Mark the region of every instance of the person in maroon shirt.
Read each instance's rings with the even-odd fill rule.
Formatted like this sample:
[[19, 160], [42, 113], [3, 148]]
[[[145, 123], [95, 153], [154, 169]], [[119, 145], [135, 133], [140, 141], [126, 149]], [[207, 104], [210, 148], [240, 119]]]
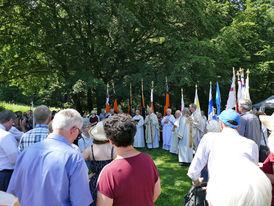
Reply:
[[118, 114], [107, 119], [104, 123], [104, 128], [106, 135], [110, 142], [114, 147], [117, 155], [116, 159], [106, 166], [103, 169], [99, 177], [97, 188], [98, 189], [97, 200], [97, 206], [108, 206], [112, 205], [127, 206], [153, 206], [161, 192], [161, 188], [159, 174], [153, 161], [149, 155], [135, 150], [133, 146], [134, 138], [136, 131], [136, 123], [129, 115], [123, 114]]
[[268, 146], [270, 150], [270, 153], [267, 158], [263, 163], [264, 164], [260, 165], [261, 169], [264, 171], [266, 175], [270, 180], [272, 184], [272, 199], [271, 206], [274, 206], [274, 112], [271, 116], [265, 115], [261, 115], [259, 116], [260, 120], [266, 127], [268, 129], [271, 131], [271, 134], [268, 139]]

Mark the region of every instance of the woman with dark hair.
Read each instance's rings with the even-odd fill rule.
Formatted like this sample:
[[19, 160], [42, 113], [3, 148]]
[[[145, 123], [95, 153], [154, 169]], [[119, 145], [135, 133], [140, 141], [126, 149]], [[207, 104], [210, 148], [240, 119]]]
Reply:
[[89, 134], [93, 139], [93, 145], [90, 146], [85, 149], [82, 153], [83, 156], [85, 160], [87, 160], [91, 161], [90, 164], [90, 168], [92, 172], [90, 176], [90, 183], [89, 181], [91, 193], [94, 201], [91, 205], [94, 206], [96, 205], [96, 201], [97, 193], [96, 186], [97, 180], [101, 171], [105, 165], [109, 164], [113, 159], [115, 156], [115, 152], [113, 147], [109, 142], [105, 134], [103, 126], [103, 122], [99, 122], [95, 127], [90, 130], [89, 129]]
[[138, 206], [140, 205], [145, 206], [152, 206], [157, 199], [161, 192], [161, 188], [159, 176], [157, 169], [153, 161], [148, 154], [142, 153], [134, 149], [133, 144], [136, 131], [136, 123], [129, 115], [123, 114], [118, 114], [107, 119], [104, 123], [104, 128], [106, 135], [110, 142], [114, 146], [117, 155], [116, 159], [106, 166], [105, 166], [100, 175], [97, 188], [98, 189], [97, 202], [97, 206], [102, 206], [117, 205], [121, 206], [125, 205]]

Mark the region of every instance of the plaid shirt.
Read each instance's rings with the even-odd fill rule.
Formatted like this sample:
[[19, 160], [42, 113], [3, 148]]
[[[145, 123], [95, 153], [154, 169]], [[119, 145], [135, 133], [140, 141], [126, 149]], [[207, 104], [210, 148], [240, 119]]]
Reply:
[[25, 133], [21, 138], [19, 145], [19, 151], [21, 152], [28, 147], [33, 144], [41, 141], [47, 138], [48, 134], [48, 125], [44, 124], [36, 124], [35, 128]]

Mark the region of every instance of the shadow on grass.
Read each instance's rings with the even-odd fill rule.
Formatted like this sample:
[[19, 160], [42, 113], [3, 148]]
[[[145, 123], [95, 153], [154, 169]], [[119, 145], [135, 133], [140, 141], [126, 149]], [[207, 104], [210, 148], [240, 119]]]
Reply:
[[183, 167], [178, 164], [178, 156], [170, 153], [170, 152], [160, 149], [139, 149], [139, 151], [144, 152], [149, 154], [154, 161], [156, 165], [160, 175], [161, 184], [162, 192], [160, 196], [155, 204], [157, 206], [173, 206], [183, 205], [182, 200], [185, 195], [189, 190], [191, 186], [191, 182], [190, 178], [186, 175], [189, 167]]

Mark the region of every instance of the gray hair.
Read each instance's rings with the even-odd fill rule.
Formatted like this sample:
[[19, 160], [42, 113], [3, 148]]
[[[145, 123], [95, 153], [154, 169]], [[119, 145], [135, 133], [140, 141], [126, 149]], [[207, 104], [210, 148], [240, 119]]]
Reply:
[[219, 124], [217, 120], [209, 120], [206, 127], [207, 132], [220, 132], [220, 129]]
[[184, 108], [182, 112], [183, 116], [184, 115], [190, 116], [191, 114], [190, 110], [188, 108]]
[[195, 111], [197, 107], [196, 104], [193, 103], [189, 105], [191, 107], [195, 109]]
[[82, 130], [86, 128], [92, 124], [90, 122], [89, 119], [83, 119], [83, 123]]
[[15, 113], [14, 113], [10, 110], [3, 110], [5, 111], [1, 111], [0, 114], [0, 123], [5, 123], [11, 120], [11, 119], [15, 119], [16, 117]]
[[251, 100], [247, 99], [240, 99], [239, 102], [239, 107], [243, 107], [245, 110], [250, 111], [252, 108], [252, 104]]
[[62, 110], [57, 113], [56, 114], [52, 122], [52, 126], [53, 130], [57, 129], [64, 130], [68, 130], [75, 126], [77, 126], [80, 130], [82, 127], [83, 123], [83, 119], [80, 114], [79, 112], [74, 109], [64, 109], [66, 110]]
[[34, 112], [34, 118], [36, 123], [40, 124], [47, 123], [48, 119], [51, 117], [51, 113], [50, 109], [46, 106], [45, 105], [41, 105], [37, 107]]

